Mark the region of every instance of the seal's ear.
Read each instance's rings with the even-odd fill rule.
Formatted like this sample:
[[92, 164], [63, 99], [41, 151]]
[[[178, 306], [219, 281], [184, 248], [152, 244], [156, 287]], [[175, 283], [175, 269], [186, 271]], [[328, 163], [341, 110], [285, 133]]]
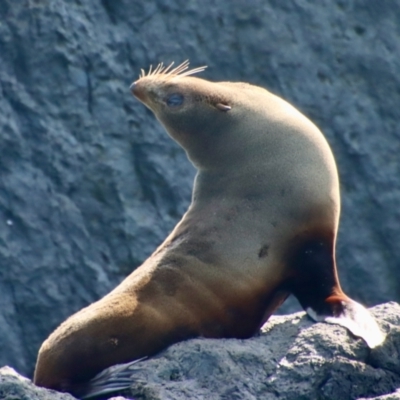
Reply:
[[216, 105], [215, 103], [215, 107], [220, 110], [226, 112], [230, 110], [231, 110], [231, 106], [230, 106], [226, 104], [221, 103], [217, 103]]

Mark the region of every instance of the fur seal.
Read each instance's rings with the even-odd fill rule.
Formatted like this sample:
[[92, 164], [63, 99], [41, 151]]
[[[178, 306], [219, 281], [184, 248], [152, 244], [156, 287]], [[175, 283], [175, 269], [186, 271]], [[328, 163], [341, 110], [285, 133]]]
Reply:
[[255, 334], [290, 293], [294, 294], [312, 319], [342, 325], [361, 338], [372, 348], [382, 343], [385, 338], [376, 322], [365, 308], [345, 295], [340, 286], [335, 263], [335, 246], [340, 210], [339, 182], [335, 161], [328, 143], [316, 126], [290, 104], [262, 88], [243, 83], [211, 82], [191, 76], [205, 68], [189, 70], [186, 62], [176, 68], [160, 66], [146, 74], [143, 70], [139, 79], [130, 86], [133, 94], [152, 111], [171, 137], [181, 145], [198, 171], [194, 185], [192, 203], [182, 219], [164, 242], [148, 259], [109, 294], [69, 318], [56, 329], [43, 344], [38, 355], [34, 379], [36, 385], [77, 394], [80, 387], [101, 371], [113, 365], [153, 355], [174, 342], [198, 336], [210, 338], [247, 338]]

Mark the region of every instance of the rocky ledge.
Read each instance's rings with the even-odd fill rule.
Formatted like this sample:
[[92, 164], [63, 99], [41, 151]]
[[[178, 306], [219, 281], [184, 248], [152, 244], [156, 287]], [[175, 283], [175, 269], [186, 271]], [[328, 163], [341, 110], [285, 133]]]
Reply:
[[[240, 400], [255, 399], [283, 400], [316, 399], [324, 400], [367, 399], [391, 400], [400, 398], [400, 367], [400, 304], [388, 303], [370, 309], [388, 336], [383, 346], [370, 350], [362, 340], [353, 337], [342, 327], [320, 323], [314, 323], [303, 313], [272, 317], [257, 336], [247, 340], [194, 339], [174, 345], [155, 357], [137, 364], [132, 373], [132, 385], [129, 393], [117, 399], [131, 398], [151, 400], [212, 399]], [[7, 366], [0, 369], [0, 399], [71, 400], [72, 396], [36, 387], [31, 382]]]

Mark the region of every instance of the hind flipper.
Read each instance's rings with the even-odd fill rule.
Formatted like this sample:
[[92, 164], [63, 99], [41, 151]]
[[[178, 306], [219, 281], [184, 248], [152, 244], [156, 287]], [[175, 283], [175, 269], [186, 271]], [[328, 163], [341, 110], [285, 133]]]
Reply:
[[344, 294], [340, 286], [337, 274], [334, 252], [334, 233], [323, 235], [320, 231], [313, 234], [299, 236], [289, 257], [292, 274], [287, 283], [289, 290], [296, 296], [303, 308], [313, 320], [342, 325], [355, 335], [364, 339], [369, 347], [373, 348], [382, 344], [385, 338], [377, 323], [367, 309]]
[[346, 328], [354, 335], [363, 339], [370, 348], [374, 348], [382, 344], [385, 339], [385, 335], [379, 327], [376, 321], [367, 309], [360, 304], [343, 295], [344, 296], [331, 296], [324, 300], [324, 306], [320, 308], [322, 312], [319, 312], [311, 307], [307, 307], [306, 310], [307, 314], [314, 320], [320, 322], [325, 322], [342, 326]]

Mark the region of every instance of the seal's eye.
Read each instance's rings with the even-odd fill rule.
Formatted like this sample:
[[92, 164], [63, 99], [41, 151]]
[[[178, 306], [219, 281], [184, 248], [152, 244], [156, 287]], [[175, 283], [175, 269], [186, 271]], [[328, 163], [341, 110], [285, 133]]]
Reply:
[[170, 107], [176, 107], [182, 105], [184, 100], [184, 96], [178, 93], [173, 93], [169, 95], [168, 96], [166, 99], [166, 104]]

